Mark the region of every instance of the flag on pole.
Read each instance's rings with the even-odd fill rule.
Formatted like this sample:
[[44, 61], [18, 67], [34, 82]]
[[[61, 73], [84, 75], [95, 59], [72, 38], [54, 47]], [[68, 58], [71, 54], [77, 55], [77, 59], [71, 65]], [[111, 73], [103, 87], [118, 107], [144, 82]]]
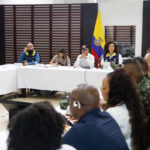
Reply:
[[98, 12], [96, 21], [93, 35], [92, 42], [91, 54], [94, 55], [95, 59], [97, 62], [96, 66], [97, 65], [100, 63], [100, 59], [104, 52], [105, 39], [104, 34], [102, 23], [101, 19], [100, 12]]

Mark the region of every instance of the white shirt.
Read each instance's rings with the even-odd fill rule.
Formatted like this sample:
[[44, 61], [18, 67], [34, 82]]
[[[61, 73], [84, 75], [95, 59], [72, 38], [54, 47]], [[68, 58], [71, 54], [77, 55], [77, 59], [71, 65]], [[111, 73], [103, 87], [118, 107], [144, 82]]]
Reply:
[[75, 148], [69, 145], [65, 144], [63, 144], [60, 149], [56, 149], [59, 150], [77, 150]]
[[79, 58], [83, 55], [80, 55], [78, 56], [76, 61], [74, 65], [76, 67], [88, 67], [93, 68], [94, 66], [94, 62], [95, 60], [93, 55], [89, 53], [88, 54], [87, 58]]
[[120, 127], [121, 130], [124, 137], [125, 137], [129, 150], [132, 150], [131, 135], [131, 125], [129, 121], [130, 119], [128, 110], [125, 104], [120, 105], [122, 106], [117, 106], [109, 108], [106, 110], [116, 121]]

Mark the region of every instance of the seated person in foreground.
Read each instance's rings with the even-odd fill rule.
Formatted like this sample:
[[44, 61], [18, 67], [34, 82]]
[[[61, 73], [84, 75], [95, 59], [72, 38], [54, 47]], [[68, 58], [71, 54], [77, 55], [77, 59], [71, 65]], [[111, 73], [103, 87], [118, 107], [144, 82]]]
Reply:
[[50, 64], [53, 64], [63, 66], [70, 66], [70, 60], [68, 56], [67, 57], [67, 53], [65, 49], [63, 48], [61, 48], [58, 53], [58, 54], [54, 56], [50, 62]]
[[136, 85], [137, 89], [137, 91], [144, 106], [146, 113], [147, 119], [147, 123], [149, 138], [150, 136], [150, 77], [148, 75], [148, 66], [146, 62], [142, 57], [141, 60], [140, 60], [136, 58], [132, 59], [128, 59], [123, 62], [123, 69], [129, 74], [133, 81]]
[[128, 147], [124, 137], [123, 136], [119, 127], [115, 120], [106, 112], [102, 112], [99, 108], [99, 93], [96, 87], [91, 86], [86, 84], [81, 84], [76, 88], [72, 91], [70, 97], [68, 98], [70, 106], [70, 110], [73, 117], [78, 120], [74, 125], [66, 134], [63, 139], [62, 143], [70, 145], [74, 147], [78, 150], [128, 150]]
[[101, 65], [105, 64], [103, 63], [106, 62], [114, 62], [116, 64], [122, 64], [123, 59], [122, 58], [121, 54], [118, 52], [117, 45], [113, 42], [110, 42], [106, 43], [106, 44], [104, 48], [104, 55], [101, 60]]
[[82, 54], [78, 56], [76, 61], [74, 65], [74, 67], [89, 68], [93, 68], [94, 66], [94, 60], [95, 62], [94, 57], [93, 55], [89, 53], [89, 49], [85, 47], [82, 47], [81, 52], [82, 50]]
[[34, 45], [33, 44], [29, 42], [26, 47], [25, 47], [23, 52], [21, 54], [19, 58], [19, 62], [22, 63], [23, 63], [24, 66], [31, 65], [35, 65], [35, 64], [40, 62], [40, 58], [39, 53], [36, 52], [34, 48]]
[[61, 147], [61, 141], [62, 135], [64, 131], [65, 123], [64, 117], [62, 117], [62, 115], [55, 111], [55, 110], [52, 105], [48, 102], [39, 102], [41, 103], [36, 103], [31, 105], [25, 109], [19, 112], [14, 116], [13, 116], [8, 125], [9, 133], [7, 144], [8, 144], [8, 150], [73, 150], [75, 149], [68, 145], [62, 145]]
[[136, 90], [136, 87], [127, 73], [122, 69], [118, 69], [113, 72], [108, 74], [106, 78], [104, 78], [102, 86], [102, 91], [103, 97], [106, 101], [106, 105], [104, 109], [114, 118], [120, 127], [121, 130], [125, 138], [127, 143], [130, 150], [145, 150], [146, 146], [146, 117], [145, 113], [144, 108]]

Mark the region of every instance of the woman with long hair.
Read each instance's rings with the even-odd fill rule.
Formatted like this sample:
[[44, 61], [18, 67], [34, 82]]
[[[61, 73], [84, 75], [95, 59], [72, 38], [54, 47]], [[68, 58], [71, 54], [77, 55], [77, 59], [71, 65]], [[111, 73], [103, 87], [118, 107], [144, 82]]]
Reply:
[[61, 48], [58, 53], [58, 54], [54, 56], [50, 62], [50, 64], [53, 64], [63, 66], [70, 66], [70, 60], [68, 56], [67, 57], [67, 53], [65, 49], [63, 48]]
[[104, 49], [104, 54], [101, 61], [101, 65], [103, 65], [105, 61], [106, 62], [114, 62], [116, 64], [122, 64], [122, 60], [123, 62], [121, 54], [118, 52], [117, 45], [116, 46], [115, 42], [109, 41], [111, 42], [106, 43]]
[[129, 75], [122, 69], [118, 69], [113, 72], [109, 74], [108, 74], [106, 78], [104, 78], [102, 85], [102, 89], [101, 89], [103, 97], [106, 102], [105, 111], [107, 111], [116, 121], [120, 127], [121, 130], [125, 138], [127, 143], [130, 150], [143, 150], [145, 149], [146, 139], [146, 118], [143, 105], [142, 104], [137, 93], [136, 88]]

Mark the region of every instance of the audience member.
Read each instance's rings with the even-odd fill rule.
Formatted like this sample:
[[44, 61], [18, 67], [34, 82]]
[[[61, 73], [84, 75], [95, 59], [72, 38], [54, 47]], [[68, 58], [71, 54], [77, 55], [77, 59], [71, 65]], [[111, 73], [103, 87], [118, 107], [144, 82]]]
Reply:
[[[143, 67], [142, 63], [136, 59], [134, 58], [135, 59], [131, 59], [125, 60], [123, 64], [124, 64], [123, 67], [131, 77], [136, 85], [137, 85], [137, 90], [140, 97], [140, 99], [144, 105], [147, 117], [148, 124], [149, 134], [150, 136], [150, 127], [149, 129], [150, 125], [150, 79], [147, 75], [146, 72], [148, 72], [148, 70], [146, 71]], [[147, 68], [149, 67], [144, 67]], [[145, 62], [144, 60], [143, 62]], [[146, 66], [146, 63], [145, 64]]]
[[112, 73], [108, 74], [106, 78], [104, 78], [102, 86], [102, 93], [104, 98], [107, 103], [105, 107], [105, 109], [116, 121], [120, 127], [121, 130], [125, 138], [127, 143], [130, 150], [144, 150], [146, 147], [146, 118], [143, 105], [138, 96], [135, 85], [127, 73], [122, 69], [117, 69]]
[[65, 49], [63, 48], [61, 48], [58, 53], [58, 54], [54, 56], [50, 62], [50, 64], [53, 64], [63, 66], [70, 66], [70, 61], [69, 57], [68, 57]]
[[36, 52], [34, 48], [34, 46], [30, 41], [24, 49], [19, 58], [19, 61], [21, 64], [22, 62], [24, 66], [31, 65], [33, 65], [40, 62], [40, 58], [39, 53]]
[[[9, 131], [8, 142], [8, 150], [55, 150], [59, 148], [60, 148], [62, 135], [64, 130], [65, 125], [65, 121], [63, 117], [57, 112], [55, 110], [51, 104], [47, 102], [39, 102], [41, 103], [36, 103], [31, 105], [22, 111], [18, 112], [15, 116], [13, 116], [9, 123], [8, 127]], [[73, 150], [71, 146], [67, 145], [63, 145], [61, 149], [62, 150]]]
[[63, 139], [63, 144], [68, 144], [74, 147], [78, 150], [128, 150], [128, 147], [119, 127], [115, 120], [106, 112], [101, 112], [99, 108], [99, 93], [96, 87], [91, 86], [86, 84], [82, 84], [72, 91], [69, 99], [70, 107], [71, 112], [73, 117], [78, 120], [75, 124], [66, 134]]

